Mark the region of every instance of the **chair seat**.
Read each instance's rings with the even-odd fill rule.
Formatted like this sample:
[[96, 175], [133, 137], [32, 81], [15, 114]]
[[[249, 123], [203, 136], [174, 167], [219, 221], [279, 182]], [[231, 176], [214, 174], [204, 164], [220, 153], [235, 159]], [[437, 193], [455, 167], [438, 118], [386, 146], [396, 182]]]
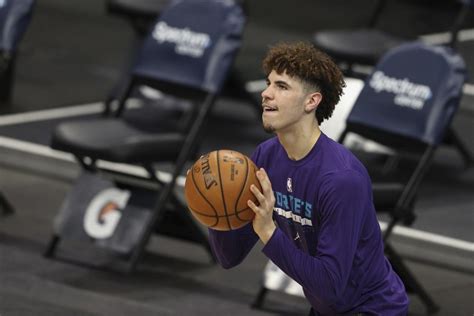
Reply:
[[142, 164], [146, 163], [175, 160], [184, 143], [184, 135], [177, 133], [164, 133], [156, 134], [140, 130], [121, 120], [117, 119], [93, 119], [95, 120], [67, 122], [58, 125], [52, 137], [51, 147], [55, 149], [71, 153], [78, 156], [124, 163], [138, 163]]
[[403, 183], [395, 183], [387, 182], [389, 183], [379, 182], [373, 182], [372, 188], [373, 190], [373, 194], [374, 204], [377, 212], [392, 212], [395, 208], [398, 201], [404, 189]]
[[156, 18], [163, 10], [170, 0], [108, 0], [106, 6], [107, 4], [107, 10], [111, 13], [127, 16], [129, 18], [152, 19]]
[[314, 34], [313, 41], [314, 45], [324, 51], [337, 60], [341, 60], [353, 63], [358, 63], [371, 65], [375, 65], [385, 52], [392, 48], [402, 44], [405, 40], [398, 38], [376, 29], [359, 29], [357, 30], [333, 30], [321, 31]]

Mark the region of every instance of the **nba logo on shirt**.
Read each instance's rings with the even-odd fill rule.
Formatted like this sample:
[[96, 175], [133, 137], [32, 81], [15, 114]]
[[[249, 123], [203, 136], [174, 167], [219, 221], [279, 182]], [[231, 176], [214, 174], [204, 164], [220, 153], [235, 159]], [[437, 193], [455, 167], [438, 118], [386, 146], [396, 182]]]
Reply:
[[288, 192], [292, 192], [292, 180], [293, 179], [289, 178], [287, 180], [287, 190]]

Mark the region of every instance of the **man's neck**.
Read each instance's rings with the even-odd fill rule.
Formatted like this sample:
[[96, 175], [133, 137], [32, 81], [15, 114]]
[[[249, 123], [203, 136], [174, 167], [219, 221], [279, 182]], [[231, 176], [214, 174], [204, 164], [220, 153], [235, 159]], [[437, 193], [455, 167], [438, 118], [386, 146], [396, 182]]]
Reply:
[[318, 125], [316, 124], [306, 128], [300, 128], [300, 129], [288, 132], [278, 132], [277, 135], [281, 144], [285, 149], [289, 158], [296, 161], [302, 159], [309, 153], [316, 143], [320, 136], [321, 132]]

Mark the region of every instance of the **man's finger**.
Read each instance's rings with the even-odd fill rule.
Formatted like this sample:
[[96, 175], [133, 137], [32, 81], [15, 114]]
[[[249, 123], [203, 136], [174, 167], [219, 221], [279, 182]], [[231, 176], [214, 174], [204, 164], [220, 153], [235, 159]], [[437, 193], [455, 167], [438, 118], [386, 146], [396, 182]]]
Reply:
[[260, 209], [253, 201], [250, 200], [249, 199], [247, 203], [248, 205], [256, 215], [262, 215], [261, 213], [262, 211]]
[[250, 189], [261, 205], [265, 202], [265, 197], [256, 186], [252, 184], [250, 188]]
[[265, 195], [263, 196], [269, 197], [273, 195], [271, 183], [269, 179], [267, 174], [263, 168], [259, 168], [261, 169], [257, 171], [257, 176], [259, 180], [262, 187], [262, 193]]

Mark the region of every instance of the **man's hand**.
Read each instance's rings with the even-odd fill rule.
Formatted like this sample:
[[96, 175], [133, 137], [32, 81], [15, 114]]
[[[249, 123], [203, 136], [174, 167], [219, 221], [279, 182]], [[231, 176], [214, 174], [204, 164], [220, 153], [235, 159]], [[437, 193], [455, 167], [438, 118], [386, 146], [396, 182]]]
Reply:
[[275, 199], [270, 180], [264, 169], [260, 168], [256, 173], [258, 179], [261, 185], [263, 193], [254, 185], [251, 185], [251, 190], [259, 202], [259, 206], [255, 205], [250, 199], [248, 202], [248, 206], [255, 212], [255, 216], [253, 220], [253, 229], [265, 245], [273, 234], [276, 228], [272, 218]]

